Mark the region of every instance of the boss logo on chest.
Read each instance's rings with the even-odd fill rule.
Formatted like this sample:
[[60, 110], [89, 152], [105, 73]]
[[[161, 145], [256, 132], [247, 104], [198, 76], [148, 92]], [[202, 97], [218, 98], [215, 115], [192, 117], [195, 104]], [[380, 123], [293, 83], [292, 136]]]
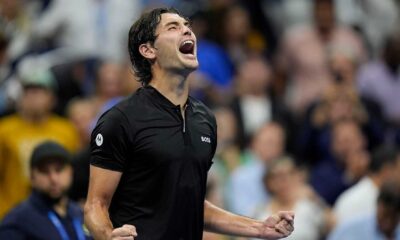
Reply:
[[202, 142], [211, 143], [211, 141], [210, 137], [201, 136], [201, 140]]

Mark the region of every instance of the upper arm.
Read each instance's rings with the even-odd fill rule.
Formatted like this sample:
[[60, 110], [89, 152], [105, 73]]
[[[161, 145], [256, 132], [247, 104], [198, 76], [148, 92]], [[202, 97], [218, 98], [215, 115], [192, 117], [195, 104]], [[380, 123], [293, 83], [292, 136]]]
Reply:
[[110, 170], [98, 167], [91, 165], [90, 168], [90, 172], [89, 189], [87, 201], [89, 205], [90, 204], [97, 203], [108, 208], [110, 204], [113, 195], [119, 183], [122, 173], [117, 171]]
[[112, 109], [101, 117], [92, 133], [91, 142], [90, 176], [89, 185], [88, 202], [100, 200], [102, 204], [106, 204], [107, 208], [118, 185], [125, 168], [129, 149], [132, 145], [126, 132], [132, 131], [129, 126], [125, 117], [118, 109]]

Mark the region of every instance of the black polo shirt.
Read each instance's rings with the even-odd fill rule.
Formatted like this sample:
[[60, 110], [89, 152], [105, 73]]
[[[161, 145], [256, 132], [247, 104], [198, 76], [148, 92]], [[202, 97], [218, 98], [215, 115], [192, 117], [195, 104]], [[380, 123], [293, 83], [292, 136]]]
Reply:
[[137, 240], [201, 240], [204, 222], [204, 202], [206, 187], [207, 173], [211, 165], [217, 142], [215, 118], [212, 113], [204, 104], [190, 97], [187, 102], [184, 119], [180, 112], [180, 106], [176, 106], [155, 89], [149, 86], [140, 89], [134, 94], [111, 109], [100, 118], [92, 134], [91, 149], [91, 165], [115, 171], [122, 172], [122, 177], [112, 200], [109, 211], [111, 220], [115, 228], [127, 224], [132, 224], [136, 227], [138, 234]]

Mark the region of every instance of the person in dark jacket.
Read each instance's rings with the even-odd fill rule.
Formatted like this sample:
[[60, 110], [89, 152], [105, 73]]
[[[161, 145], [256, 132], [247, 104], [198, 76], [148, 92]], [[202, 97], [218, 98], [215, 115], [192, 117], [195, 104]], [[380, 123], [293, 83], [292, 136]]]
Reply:
[[17, 206], [8, 213], [0, 224], [0, 239], [16, 239], [67, 240], [77, 239], [78, 240], [84, 240], [91, 239], [83, 224], [83, 212], [76, 203], [69, 200], [67, 196], [67, 192], [70, 187], [72, 180], [72, 173], [71, 158], [68, 152], [59, 144], [52, 141], [46, 141], [34, 148], [30, 161], [30, 168], [32, 192], [28, 199]]

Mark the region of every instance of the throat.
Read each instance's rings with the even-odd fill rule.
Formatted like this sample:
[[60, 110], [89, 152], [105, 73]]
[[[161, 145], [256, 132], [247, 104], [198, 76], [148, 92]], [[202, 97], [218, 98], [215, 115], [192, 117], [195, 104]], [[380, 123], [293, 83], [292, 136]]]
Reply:
[[149, 84], [160, 92], [164, 96], [175, 105], [184, 106], [187, 101], [189, 93], [189, 83], [187, 80], [187, 76], [183, 76], [179, 74], [169, 74], [165, 73], [163, 74], [159, 74], [158, 77], [155, 73], [153, 80]]
[[62, 217], [65, 217], [67, 214], [67, 204], [68, 202], [67, 198], [63, 197], [60, 201], [53, 206], [55, 212]]

